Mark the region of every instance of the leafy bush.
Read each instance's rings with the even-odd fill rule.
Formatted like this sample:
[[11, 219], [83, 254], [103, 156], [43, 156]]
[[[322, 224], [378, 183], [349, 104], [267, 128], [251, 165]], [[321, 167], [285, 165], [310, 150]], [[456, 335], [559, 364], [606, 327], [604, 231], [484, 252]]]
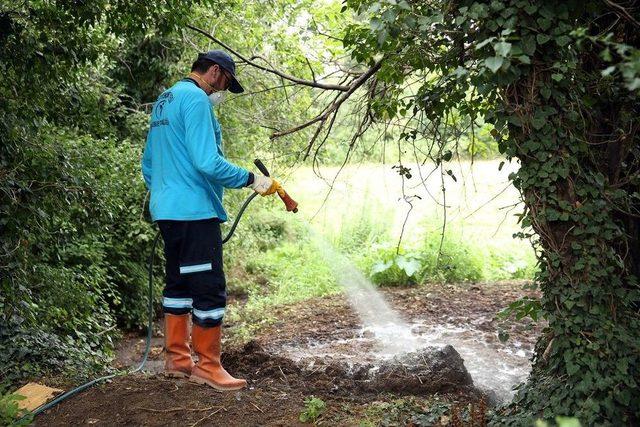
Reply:
[[45, 127], [41, 129], [39, 146], [26, 145], [19, 154], [23, 160], [17, 164], [25, 181], [14, 185], [30, 185], [29, 191], [19, 196], [5, 208], [11, 213], [5, 220], [5, 231], [16, 245], [13, 254], [16, 265], [2, 266], [10, 272], [0, 283], [0, 329], [2, 333], [0, 367], [3, 383], [14, 382], [42, 371], [59, 372], [64, 369], [85, 372], [76, 365], [80, 363], [87, 369], [101, 365], [108, 359], [118, 324], [129, 328], [141, 326], [146, 322], [147, 257], [153, 232], [142, 213], [143, 187], [138, 170], [139, 148], [128, 141], [117, 143], [110, 139], [97, 139], [59, 128]]
[[423, 246], [417, 250], [397, 253], [396, 246], [383, 245], [371, 251], [361, 259], [360, 265], [363, 270], [368, 272], [371, 279], [374, 283], [381, 285], [396, 285], [403, 286], [430, 281], [452, 283], [457, 282], [478, 281], [484, 279], [484, 259], [479, 250], [460, 240], [444, 240], [439, 257], [440, 240], [438, 235], [431, 235], [426, 238]]
[[423, 263], [421, 255], [416, 253], [404, 253], [398, 254], [395, 246], [385, 245], [380, 245], [368, 253], [365, 258], [361, 263], [363, 270], [368, 271], [372, 282], [379, 285], [403, 286], [416, 284], [421, 276], [419, 274], [422, 269]]
[[440, 249], [440, 234], [434, 233], [426, 236], [421, 247], [407, 250], [401, 248], [397, 254], [397, 246], [390, 243], [374, 245], [366, 252], [355, 255], [360, 268], [368, 273], [372, 282], [379, 285], [404, 286], [427, 282], [443, 282], [447, 283], [464, 282], [475, 282], [483, 280], [532, 279], [536, 270], [535, 258], [532, 252], [517, 251], [512, 248], [503, 249], [482, 247], [471, 241], [466, 241], [452, 233], [447, 233]]
[[477, 248], [472, 246], [461, 239], [447, 234], [441, 244], [441, 234], [435, 233], [426, 235], [421, 251], [423, 266], [421, 271], [422, 281], [431, 281], [452, 283], [455, 282], [475, 282], [483, 279], [484, 263], [486, 259], [482, 251]]

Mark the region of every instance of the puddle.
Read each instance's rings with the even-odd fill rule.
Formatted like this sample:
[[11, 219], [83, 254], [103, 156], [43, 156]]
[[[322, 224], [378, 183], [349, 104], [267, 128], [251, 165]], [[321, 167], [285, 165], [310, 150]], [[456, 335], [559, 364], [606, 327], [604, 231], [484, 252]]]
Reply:
[[305, 346], [300, 343], [282, 348], [286, 356], [298, 361], [306, 358], [321, 357], [342, 359], [348, 363], [365, 362], [374, 363], [402, 354], [429, 347], [441, 348], [447, 345], [453, 346], [464, 360], [464, 365], [473, 378], [475, 386], [493, 396], [499, 403], [512, 399], [514, 386], [525, 380], [530, 370], [529, 353], [514, 342], [506, 345], [498, 341], [493, 328], [484, 327], [492, 321], [484, 315], [471, 319], [463, 326], [453, 325], [456, 319], [449, 317], [444, 324], [430, 325], [423, 323], [407, 324], [396, 310], [389, 305], [378, 290], [349, 259], [317, 235], [316, 244], [327, 261], [332, 266], [335, 277], [344, 289], [348, 300], [364, 326], [353, 339], [339, 339], [325, 344], [311, 341]]
[[531, 368], [529, 360], [532, 354], [531, 350], [526, 349], [517, 341], [504, 344], [495, 339], [487, 340], [489, 333], [475, 329], [451, 325], [428, 326], [423, 323], [413, 323], [407, 328], [401, 329], [392, 324], [376, 326], [362, 329], [356, 332], [354, 338], [344, 338], [323, 342], [311, 341], [304, 343], [287, 344], [282, 346], [280, 350], [284, 356], [304, 365], [305, 359], [309, 359], [309, 367], [313, 367], [314, 359], [323, 358], [334, 361], [340, 361], [348, 366], [366, 363], [376, 364], [402, 353], [412, 352], [427, 347], [441, 348], [451, 344], [464, 360], [464, 364], [471, 375], [475, 386], [490, 394], [494, 394], [499, 403], [509, 401], [513, 395], [512, 388], [525, 380]]

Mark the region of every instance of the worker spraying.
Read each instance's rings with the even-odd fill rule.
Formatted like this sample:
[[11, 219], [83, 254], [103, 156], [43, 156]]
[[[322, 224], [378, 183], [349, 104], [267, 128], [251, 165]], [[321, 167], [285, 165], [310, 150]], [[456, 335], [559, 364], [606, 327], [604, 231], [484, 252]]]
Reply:
[[[166, 278], [163, 300], [166, 357], [165, 362], [165, 375], [172, 377], [185, 377], [194, 382], [205, 384], [219, 390], [237, 390], [246, 386], [246, 380], [232, 377], [221, 365], [221, 325], [225, 314], [226, 296], [222, 250], [221, 223], [228, 219], [222, 201], [224, 188], [239, 188], [248, 187], [263, 196], [279, 193], [281, 197], [286, 195], [277, 181], [267, 176], [252, 173], [227, 161], [223, 155], [221, 128], [212, 107], [221, 102], [225, 91], [240, 93], [244, 90], [236, 78], [234, 60], [225, 52], [219, 49], [200, 54], [191, 67], [191, 73], [159, 96], [152, 110], [149, 131], [142, 161], [143, 176], [150, 193], [150, 210], [152, 219], [158, 224], [164, 243]], [[190, 343], [199, 359], [195, 365], [191, 357]], [[193, 325], [191, 334], [189, 330], [190, 317]]]

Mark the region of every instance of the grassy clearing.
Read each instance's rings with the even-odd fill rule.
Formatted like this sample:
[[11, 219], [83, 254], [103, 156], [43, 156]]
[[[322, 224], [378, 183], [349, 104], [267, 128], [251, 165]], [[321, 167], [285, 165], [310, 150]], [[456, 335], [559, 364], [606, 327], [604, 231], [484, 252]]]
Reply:
[[262, 223], [255, 222], [260, 228], [262, 237], [253, 241], [249, 238], [239, 240], [228, 257], [233, 258], [232, 262], [242, 267], [234, 271], [241, 273], [229, 277], [229, 293], [246, 297], [244, 303], [231, 306], [228, 312], [227, 321], [236, 325], [234, 329], [234, 338], [243, 341], [250, 339], [258, 328], [273, 321], [271, 313], [275, 307], [291, 304], [314, 297], [329, 295], [341, 291], [332, 275], [331, 268], [322, 257], [318, 256], [317, 249], [313, 243], [310, 231], [303, 223], [280, 212], [270, 206], [258, 212], [258, 218], [271, 218], [271, 222]]
[[[507, 164], [500, 168], [500, 160], [461, 162], [451, 169], [456, 180], [447, 175], [444, 181], [446, 189], [446, 218], [444, 210], [439, 171], [432, 173], [432, 165], [421, 166], [411, 165], [412, 178], [404, 181], [389, 165], [355, 165], [343, 169], [334, 181], [338, 168], [329, 167], [321, 170], [322, 178], [317, 177], [308, 167], [292, 172], [288, 188], [300, 200], [301, 210], [314, 229], [328, 238], [333, 244], [350, 257], [379, 284], [404, 284], [432, 281], [444, 282], [479, 281], [532, 278], [536, 270], [534, 253], [529, 242], [513, 238], [513, 234], [521, 230], [515, 214], [521, 211], [518, 193], [509, 183], [508, 176], [517, 169], [517, 165]], [[410, 205], [404, 200], [405, 195], [413, 206], [408, 216]], [[445, 223], [445, 239], [440, 242]]]

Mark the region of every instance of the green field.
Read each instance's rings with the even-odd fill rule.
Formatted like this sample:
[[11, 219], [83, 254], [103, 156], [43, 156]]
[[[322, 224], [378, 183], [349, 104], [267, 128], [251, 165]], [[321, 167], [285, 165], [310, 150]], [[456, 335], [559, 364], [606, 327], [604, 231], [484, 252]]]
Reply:
[[441, 173], [429, 164], [419, 167], [410, 164], [412, 178], [403, 180], [391, 165], [373, 164], [352, 165], [340, 171], [337, 167], [320, 168], [321, 178], [310, 168], [300, 168], [290, 172], [285, 186], [300, 203], [300, 217], [318, 232], [334, 242], [342, 240], [358, 228], [368, 227], [376, 243], [396, 246], [402, 235], [401, 247], [409, 249], [424, 246], [425, 242], [437, 242], [438, 249], [443, 226], [446, 230], [444, 243], [453, 246], [467, 245], [475, 258], [480, 258], [485, 265], [484, 279], [508, 278], [520, 270], [523, 277], [531, 277], [535, 262], [533, 249], [528, 241], [513, 238], [513, 234], [521, 230], [516, 215], [522, 211], [518, 193], [508, 180], [508, 175], [518, 169], [516, 164], [506, 164], [499, 170], [500, 160], [453, 163], [451, 169], [455, 180], [447, 174], [444, 178], [446, 193], [446, 214], [444, 209]]

